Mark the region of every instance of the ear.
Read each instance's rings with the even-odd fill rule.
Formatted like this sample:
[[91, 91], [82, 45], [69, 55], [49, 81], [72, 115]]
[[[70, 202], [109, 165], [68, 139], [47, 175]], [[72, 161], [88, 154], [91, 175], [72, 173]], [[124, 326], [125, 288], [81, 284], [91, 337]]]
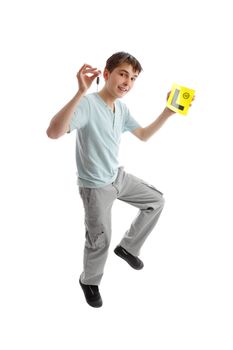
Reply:
[[103, 74], [103, 78], [104, 76], [105, 81], [108, 80], [110, 73], [105, 67]]

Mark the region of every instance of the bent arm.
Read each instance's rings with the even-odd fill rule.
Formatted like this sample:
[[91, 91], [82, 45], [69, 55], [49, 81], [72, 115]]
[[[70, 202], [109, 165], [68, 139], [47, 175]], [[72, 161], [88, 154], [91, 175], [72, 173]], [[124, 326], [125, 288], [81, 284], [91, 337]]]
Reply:
[[164, 110], [154, 122], [146, 127], [142, 128], [138, 128], [133, 131], [132, 133], [141, 140], [143, 141], [147, 141], [153, 134], [159, 130], [170, 116], [174, 114], [170, 109], [166, 108]]
[[48, 128], [46, 132], [49, 138], [54, 139], [56, 139], [60, 137], [69, 131], [69, 126], [75, 110], [81, 99], [83, 97], [85, 93], [78, 91], [76, 95], [55, 115], [52, 119]]
[[69, 131], [69, 126], [75, 110], [81, 99], [84, 95], [85, 94], [79, 91], [78, 91], [76, 95], [53, 117], [48, 128], [46, 132], [49, 138], [54, 139], [56, 139], [60, 137]]
[[48, 137], [53, 138], [51, 139], [56, 139], [60, 137], [69, 131], [69, 126], [74, 113], [77, 106], [84, 95], [91, 85], [94, 79], [102, 73], [98, 70], [87, 64], [84, 64], [78, 72], [76, 77], [78, 78], [79, 89], [75, 96], [55, 115], [52, 119], [48, 128], [46, 132], [47, 132]]

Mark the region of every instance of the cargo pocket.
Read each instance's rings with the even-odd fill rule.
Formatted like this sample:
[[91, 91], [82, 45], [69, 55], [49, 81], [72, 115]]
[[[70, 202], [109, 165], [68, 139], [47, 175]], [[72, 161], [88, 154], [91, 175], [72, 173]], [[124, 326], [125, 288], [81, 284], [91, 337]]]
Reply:
[[87, 248], [96, 249], [103, 248], [105, 245], [105, 234], [103, 230], [102, 226], [96, 226], [98, 227], [88, 230], [86, 230], [86, 240], [85, 245]]

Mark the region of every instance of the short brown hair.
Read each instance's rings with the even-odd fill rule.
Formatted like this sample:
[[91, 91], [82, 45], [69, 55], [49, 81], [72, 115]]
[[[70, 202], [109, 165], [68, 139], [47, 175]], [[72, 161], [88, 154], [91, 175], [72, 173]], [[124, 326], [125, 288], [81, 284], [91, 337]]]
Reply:
[[137, 59], [135, 57], [128, 53], [124, 52], [117, 52], [107, 59], [106, 65], [106, 69], [111, 73], [114, 69], [123, 63], [127, 63], [131, 65], [132, 66], [134, 71], [136, 72], [136, 71], [140, 73], [143, 70], [141, 65]]

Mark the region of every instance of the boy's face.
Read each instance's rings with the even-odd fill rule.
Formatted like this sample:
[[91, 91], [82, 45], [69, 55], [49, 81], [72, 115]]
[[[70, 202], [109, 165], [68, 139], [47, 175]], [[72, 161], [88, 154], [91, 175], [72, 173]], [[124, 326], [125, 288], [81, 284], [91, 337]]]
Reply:
[[122, 63], [122, 64], [115, 68], [111, 73], [105, 69], [104, 74], [105, 82], [105, 86], [108, 90], [109, 93], [115, 98], [120, 98], [124, 96], [130, 91], [134, 84], [139, 74], [138, 72], [133, 70], [133, 68], [130, 64], [126, 63]]

